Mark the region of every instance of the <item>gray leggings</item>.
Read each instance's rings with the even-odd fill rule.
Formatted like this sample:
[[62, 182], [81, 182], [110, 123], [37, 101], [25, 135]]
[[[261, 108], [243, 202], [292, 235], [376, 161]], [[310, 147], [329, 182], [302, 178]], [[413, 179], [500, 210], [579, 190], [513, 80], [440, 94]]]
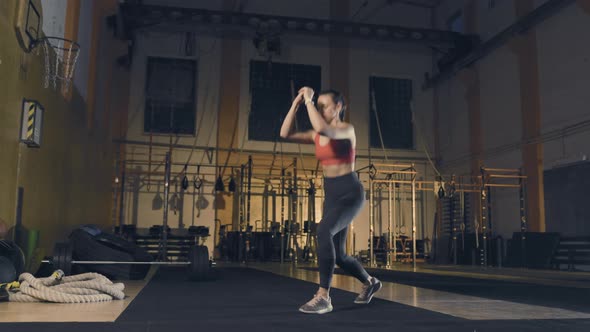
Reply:
[[320, 280], [320, 287], [329, 289], [331, 284], [335, 265], [336, 264], [349, 274], [364, 282], [369, 278], [368, 274], [359, 262], [345, 253], [346, 239], [349, 226], [362, 207], [365, 199], [364, 189], [358, 178], [356, 172], [351, 173], [333, 178], [324, 178], [324, 188], [325, 196], [322, 219], [318, 226], [317, 234], [318, 246], [318, 253]]

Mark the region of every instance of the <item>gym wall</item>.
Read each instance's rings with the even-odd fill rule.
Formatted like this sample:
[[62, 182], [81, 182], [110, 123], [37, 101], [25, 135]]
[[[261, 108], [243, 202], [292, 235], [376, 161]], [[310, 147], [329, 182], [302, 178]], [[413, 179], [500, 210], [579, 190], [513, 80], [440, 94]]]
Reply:
[[[541, 199], [534, 208], [539, 217], [532, 216], [544, 229], [543, 171], [569, 163], [579, 162], [590, 153], [586, 143], [590, 135], [585, 127], [575, 131], [567, 130], [568, 126], [582, 123], [589, 120], [587, 105], [589, 101], [586, 85], [589, 70], [590, 47], [581, 42], [590, 24], [590, 16], [580, 0], [561, 10], [555, 15], [533, 28], [536, 53], [529, 54], [537, 59], [538, 71], [524, 77], [522, 84], [535, 87], [535, 74], [538, 79], [539, 108], [530, 108], [537, 116], [526, 115], [524, 124], [521, 108], [523, 100], [529, 102], [535, 98], [521, 90], [521, 68], [517, 51], [519, 39], [507, 43], [472, 66], [478, 75], [480, 100], [479, 107], [480, 117], [479, 126], [481, 138], [482, 162], [486, 167], [518, 168], [523, 166], [523, 153], [521, 145], [524, 136], [523, 127], [533, 121], [539, 121], [540, 151], [538, 161], [540, 168]], [[440, 155], [445, 173], [469, 173], [472, 156], [469, 143], [473, 138], [470, 127], [465, 80], [462, 73], [438, 85], [440, 117], [439, 126]], [[517, 20], [517, 13], [513, 1], [494, 1], [495, 6], [490, 8], [488, 1], [465, 1], [465, 7], [459, 2], [448, 1], [443, 3], [437, 12], [437, 28], [443, 28], [449, 18], [458, 10], [464, 10], [472, 2], [476, 6], [474, 19], [477, 32], [484, 42]], [[494, 233], [506, 238], [520, 229], [518, 191], [514, 189], [492, 189]], [[532, 7], [537, 8], [547, 1], [532, 1]], [[563, 55], [567, 55], [567, 61], [559, 62]], [[555, 131], [564, 130], [563, 135]]]
[[93, 15], [92, 11], [94, 6], [94, 1], [80, 1], [80, 12], [78, 24], [78, 32], [77, 32], [79, 43], [85, 47], [87, 51], [79, 54], [78, 62], [78, 66], [76, 69], [76, 74], [73, 81], [79, 92], [83, 100], [87, 102], [88, 98], [87, 94], [89, 70], [89, 62], [90, 56], [89, 47], [92, 41], [93, 23]]
[[[196, 100], [197, 106], [197, 137], [173, 136], [173, 142], [190, 148], [173, 150], [173, 160], [181, 165], [174, 166], [172, 174], [180, 174], [191, 152], [190, 146], [224, 146], [225, 142], [232, 142], [235, 149], [273, 151], [274, 143], [248, 140], [247, 129], [250, 106], [249, 83], [250, 60], [264, 60], [253, 46], [251, 34], [245, 34], [228, 50], [237, 50], [238, 54], [232, 55], [239, 64], [239, 71], [222, 74], [229, 53], [224, 53], [224, 41], [211, 27], [203, 27], [196, 30], [195, 53], [187, 57], [184, 51], [185, 32], [159, 30], [139, 33], [132, 66], [127, 139], [131, 141], [152, 142], [166, 145], [170, 143], [169, 135], [150, 135], [143, 132], [144, 119], [146, 60], [148, 56], [159, 56], [198, 59]], [[413, 83], [415, 120], [420, 126], [420, 132], [414, 129], [414, 150], [385, 150], [390, 161], [415, 162], [421, 179], [431, 180], [434, 176], [424, 153], [424, 144], [433, 155], [433, 137], [426, 134], [432, 131], [432, 91], [422, 91], [423, 73], [431, 68], [431, 51], [425, 47], [369, 41], [350, 41], [348, 50], [347, 81], [350, 122], [354, 124], [357, 137], [357, 154], [363, 156], [357, 160], [357, 169], [368, 165], [370, 104], [369, 77], [373, 75], [386, 77], [411, 79]], [[313, 65], [321, 66], [322, 88], [333, 87], [330, 54], [329, 38], [321, 36], [304, 36], [287, 34], [281, 37], [282, 49], [280, 56], [273, 56], [273, 62]], [[278, 15], [330, 18], [330, 1], [305, 1], [301, 2], [283, 1], [249, 1], [243, 11]], [[368, 23], [388, 23], [393, 20], [400, 25], [430, 27], [429, 10], [397, 4], [394, 8], [380, 11], [370, 7], [359, 14], [358, 20]], [[153, 184], [149, 193], [140, 192], [136, 217], [138, 228], [162, 223], [162, 211], [151, 211], [151, 204], [157, 189]], [[434, 193], [424, 194], [424, 203], [417, 202], [418, 238], [432, 237], [435, 204]], [[299, 170], [299, 177], [311, 176], [309, 169], [315, 169], [316, 161], [310, 156], [313, 152], [313, 146], [284, 143], [276, 151], [294, 154], [283, 158], [282, 164], [289, 165], [300, 150], [304, 155], [303, 166], [308, 169], [307, 174]], [[209, 226], [212, 232], [213, 218], [219, 218], [222, 224], [235, 224], [238, 210], [226, 203], [225, 209], [214, 211], [212, 203], [202, 214], [196, 224]], [[357, 232], [356, 251], [366, 249], [368, 236], [368, 202], [354, 224]], [[239, 96], [238, 109], [224, 112], [221, 97], [228, 82], [239, 82], [239, 91], [232, 90], [229, 94]], [[247, 161], [247, 153], [234, 153], [226, 160], [226, 153], [220, 151], [218, 156], [213, 156], [212, 163], [235, 165]], [[165, 2], [169, 6], [180, 5], [218, 10], [222, 8], [222, 1], [215, 4], [204, 1]], [[254, 164], [261, 169], [270, 165], [272, 155], [254, 155]], [[126, 158], [131, 159], [131, 148], [144, 157], [148, 152], [148, 146], [128, 144]], [[156, 169], [155, 163], [161, 161], [166, 147], [154, 147], [152, 170]], [[202, 150], [194, 150], [191, 162], [208, 164], [207, 158]], [[371, 148], [372, 162], [384, 160], [382, 148]], [[350, 1], [348, 10], [351, 16], [361, 5], [363, 1]], [[387, 200], [382, 203], [383, 229], [385, 233], [387, 220]], [[191, 213], [191, 200], [185, 198], [185, 226]], [[411, 204], [405, 204], [406, 225], [411, 223]], [[205, 195], [211, 203], [215, 200], [210, 183]], [[258, 214], [261, 208], [259, 200], [253, 200], [251, 209]], [[177, 216], [172, 215], [171, 228], [178, 225]], [[368, 176], [361, 177], [368, 190]], [[161, 1], [146, 1], [145, 4], [161, 4]], [[224, 169], [226, 184], [230, 169]], [[321, 214], [321, 205], [316, 203], [317, 213]], [[126, 221], [135, 220], [132, 212]], [[281, 165], [280, 155], [274, 165]], [[141, 170], [146, 172], [147, 166], [142, 164]], [[422, 143], [422, 134], [429, 139]], [[251, 215], [252, 222], [259, 216]], [[225, 196], [227, 202], [234, 196]], [[300, 157], [297, 166], [302, 166]], [[276, 111], [286, 113], [286, 109]], [[304, 216], [308, 215], [304, 206]]]
[[[113, 169], [112, 147], [109, 127], [88, 129], [88, 107], [76, 86], [66, 97], [61, 92], [43, 88], [43, 76], [45, 72], [43, 53], [25, 53], [17, 41], [14, 28], [18, 0], [3, 0], [0, 12], [0, 30], [7, 32], [0, 34], [0, 86], [0, 143], [2, 154], [0, 165], [0, 216], [13, 228], [16, 222], [17, 191], [20, 186], [24, 191], [22, 206], [22, 224], [26, 230], [40, 230], [39, 247], [49, 254], [52, 250], [54, 243], [65, 239], [71, 229], [81, 224], [94, 223], [108, 227], [111, 223], [111, 189]], [[29, 148], [19, 142], [21, 123], [21, 110], [23, 98], [37, 100], [45, 109], [41, 148]], [[76, 17], [67, 16], [62, 33], [68, 38], [67, 27]], [[87, 44], [82, 41], [82, 54], [89, 52]], [[43, 1], [43, 5], [50, 6], [52, 1]], [[51, 12], [51, 8], [46, 6], [47, 12]], [[67, 1], [70, 6], [74, 1]]]

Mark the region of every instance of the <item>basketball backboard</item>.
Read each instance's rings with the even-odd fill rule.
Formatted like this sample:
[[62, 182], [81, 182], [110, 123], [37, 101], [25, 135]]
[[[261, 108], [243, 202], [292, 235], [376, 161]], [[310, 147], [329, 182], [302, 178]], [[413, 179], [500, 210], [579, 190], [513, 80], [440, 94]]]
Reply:
[[41, 37], [42, 31], [42, 9], [40, 0], [18, 0], [15, 23], [15, 28], [17, 37], [21, 46], [26, 52], [30, 52], [32, 44]]

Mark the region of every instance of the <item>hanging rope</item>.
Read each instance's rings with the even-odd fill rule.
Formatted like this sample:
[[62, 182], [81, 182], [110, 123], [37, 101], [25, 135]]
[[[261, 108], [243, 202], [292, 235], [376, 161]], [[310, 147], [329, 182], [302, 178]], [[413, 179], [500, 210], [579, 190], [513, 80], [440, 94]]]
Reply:
[[[273, 155], [271, 163], [269, 169], [268, 175], [269, 177], [273, 174], [272, 173], [276, 159], [276, 152], [279, 140], [278, 135], [275, 135], [275, 138], [273, 146], [273, 150], [272, 155]], [[281, 157], [282, 159], [282, 155], [281, 153]]]
[[[204, 116], [206, 112], [208, 103], [210, 99], [210, 95], [209, 90], [211, 82], [209, 82], [205, 88], [205, 92], [204, 93], [205, 97], [203, 105], [204, 110], [202, 111], [200, 116], [198, 120], [198, 124], [194, 140], [192, 145], [191, 150], [185, 164], [187, 165], [189, 164], [196, 147], [203, 123]], [[180, 172], [174, 176], [176, 178], [182, 173]], [[208, 143], [211, 137], [212, 129], [209, 136]], [[204, 155], [203, 155], [201, 160], [201, 164], [203, 160]], [[208, 71], [212, 73], [212, 68]]]
[[[309, 178], [307, 175], [306, 169], [305, 167], [304, 160], [300, 143], [297, 143], [297, 145], [299, 153], [299, 157], [301, 161], [301, 168], [303, 169], [303, 173], [305, 178], [307, 182], [309, 182]], [[294, 82], [292, 78], [290, 81], [291, 86], [291, 90], [292, 100], [294, 100], [296, 96], [295, 91]], [[295, 115], [294, 119], [296, 130], [298, 130], [297, 122], [297, 118]]]
[[152, 153], [153, 135], [151, 129], [150, 132], [150, 136], [149, 149], [148, 172], [148, 176], [147, 191], [149, 192], [151, 188], [151, 169], [152, 157]]
[[[207, 139], [207, 143], [206, 146], [209, 147], [211, 142], [212, 134], [216, 131], [212, 129], [217, 127], [216, 126], [218, 117], [216, 116], [214, 116], [212, 125], [210, 127], [209, 135]], [[201, 163], [202, 165], [205, 157], [206, 155], [207, 157], [207, 151], [204, 151], [201, 156], [201, 159], [197, 167], [198, 167], [198, 171], [199, 170]], [[202, 184], [204, 181], [204, 174], [202, 177]], [[207, 104], [207, 99], [205, 103], [206, 106]], [[199, 173], [199, 171], [196, 172]]]
[[110, 301], [114, 299], [121, 300], [125, 298], [124, 289], [124, 284], [120, 283], [114, 283], [104, 276], [97, 273], [87, 273], [65, 277], [61, 270], [57, 270], [50, 277], [42, 278], [36, 278], [29, 273], [20, 274], [19, 281], [9, 284], [5, 288], [8, 292], [9, 302], [44, 302], [67, 303], [80, 303], [101, 302]]
[[[241, 145], [238, 154], [238, 163], [242, 164], [241, 163], [241, 158], [246, 140], [246, 135], [248, 131], [248, 128], [245, 128], [243, 133]], [[246, 122], [248, 125], [250, 119], [251, 111], [252, 98], [252, 94], [250, 91], [249, 96], [249, 104], [246, 118]], [[227, 166], [227, 164], [229, 160], [229, 158], [228, 158], [224, 166], [224, 171]], [[237, 118], [239, 119], [239, 111], [237, 114]]]
[[374, 114], [376, 122], [381, 145], [384, 155], [386, 161], [388, 161], [388, 159], [385, 147], [381, 129], [380, 122], [377, 110], [377, 106], [375, 96], [374, 89], [372, 86], [371, 91], [371, 102], [373, 107], [372, 107]]
[[[210, 98], [211, 94], [209, 93], [210, 85], [209, 83], [205, 89], [204, 95], [205, 95], [203, 106], [204, 111], [202, 112], [198, 121], [198, 125], [195, 136], [190, 153], [185, 164], [189, 164], [197, 144], [199, 134], [203, 125], [203, 121], [208, 105], [212, 98]], [[203, 55], [207, 55], [211, 53], [215, 47], [216, 41], [214, 41], [211, 47], [208, 51], [204, 52], [199, 48], [198, 53], [196, 56], [198, 62]], [[171, 177], [171, 182], [176, 181], [178, 178], [185, 171], [181, 171]], [[213, 131], [214, 130], [210, 130], [209, 136], [207, 140], [207, 147], [209, 145]], [[164, 165], [164, 162], [162, 161], [155, 167], [154, 172]], [[215, 128], [215, 124], [217, 120], [217, 117], [213, 117], [214, 122], [210, 128]], [[203, 160], [206, 154], [206, 151], [202, 156], [200, 163], [201, 165], [203, 162]], [[149, 178], [150, 178], [151, 170], [148, 174], [148, 184], [150, 183]], [[195, 36], [191, 35], [192, 42], [194, 42]], [[150, 132], [150, 152], [151, 150], [151, 134]], [[210, 72], [212, 72], [214, 68], [210, 68]], [[179, 137], [177, 137], [176, 144], [179, 140]], [[170, 147], [170, 152], [172, 152], [172, 147]], [[169, 143], [172, 144], [172, 139]], [[150, 153], [150, 160], [151, 158], [151, 151]]]
[[431, 158], [430, 154], [426, 145], [426, 141], [422, 131], [421, 128], [418, 123], [420, 121], [416, 121], [417, 116], [414, 110], [414, 105], [412, 100], [410, 103], [410, 107], [412, 122], [416, 128], [416, 130], [421, 140], [423, 149], [426, 155], [429, 162], [433, 169], [442, 181], [445, 181], [444, 178], [435, 165]]

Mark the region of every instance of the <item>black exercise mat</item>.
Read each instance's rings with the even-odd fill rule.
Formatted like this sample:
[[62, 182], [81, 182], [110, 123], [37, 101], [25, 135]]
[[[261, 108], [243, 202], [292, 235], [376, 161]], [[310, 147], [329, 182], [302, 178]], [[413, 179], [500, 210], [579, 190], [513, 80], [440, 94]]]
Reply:
[[[367, 269], [368, 272], [383, 281], [423, 288], [497, 300], [565, 309], [582, 312], [590, 313], [590, 289], [569, 287], [541, 285], [524, 282], [519, 282], [441, 275], [428, 273], [375, 269]], [[346, 274], [343, 270], [336, 268], [335, 274]], [[318, 268], [308, 267], [302, 268], [316, 272]]]
[[0, 324], [0, 332], [50, 332], [77, 331], [92, 332], [121, 331], [129, 332], [142, 331], [156, 332], [193, 331], [320, 331], [324, 332], [373, 331], [451, 331], [455, 332], [512, 331], [590, 331], [590, 320], [535, 320], [505, 321], [471, 321], [375, 298], [370, 305], [356, 305], [352, 303], [356, 294], [335, 289], [331, 293], [335, 310], [327, 315], [307, 315], [296, 311], [300, 305], [311, 298], [317, 288], [316, 284], [245, 268], [217, 268], [219, 279], [214, 281], [197, 283], [187, 281], [185, 269], [169, 269], [160, 270], [124, 312], [115, 323], [18, 323]]
[[261, 325], [276, 326], [290, 325], [303, 328], [310, 324], [327, 324], [336, 330], [365, 326], [372, 327], [387, 326], [392, 327], [396, 324], [405, 323], [417, 323], [422, 324], [426, 321], [435, 321], [442, 324], [457, 322], [457, 318], [392, 302], [375, 299], [367, 306], [353, 304], [356, 294], [335, 289], [331, 293], [334, 311], [327, 315], [308, 315], [298, 312], [298, 308], [304, 303], [311, 299], [317, 288], [316, 284], [247, 268], [225, 268], [218, 271], [219, 278], [215, 281], [198, 283], [187, 281], [183, 273], [177, 269], [161, 269], [116, 322], [150, 321], [165, 322], [187, 322], [199, 321], [204, 325], [236, 322], [254, 328]]

